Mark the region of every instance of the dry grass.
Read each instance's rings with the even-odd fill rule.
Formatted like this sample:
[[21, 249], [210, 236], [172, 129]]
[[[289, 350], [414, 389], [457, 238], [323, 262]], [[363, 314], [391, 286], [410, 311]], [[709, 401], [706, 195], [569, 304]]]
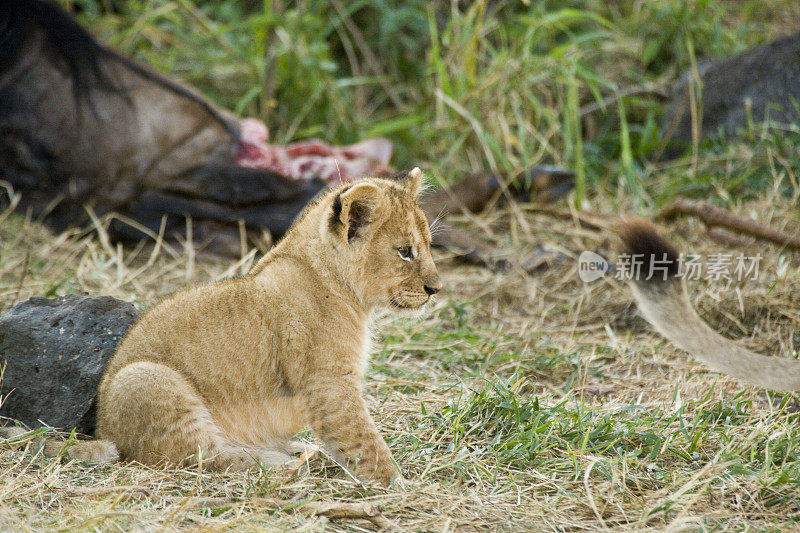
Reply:
[[[479, 530], [686, 530], [792, 529], [799, 516], [800, 459], [797, 407], [792, 397], [775, 395], [707, 371], [653, 333], [632, 307], [627, 289], [612, 280], [585, 285], [576, 278], [575, 259], [583, 248], [607, 254], [614, 243], [607, 235], [521, 207], [521, 211], [499, 211], [462, 222], [485, 233], [505, 253], [543, 246], [554, 255], [549, 267], [538, 274], [500, 273], [459, 265], [443, 254], [438, 255], [446, 290], [430, 313], [420, 320], [380, 319], [377, 348], [365, 387], [376, 418], [408, 480], [403, 486], [385, 490], [356, 483], [321, 455], [288, 479], [271, 475], [226, 475], [188, 470], [156, 470], [132, 464], [93, 466], [44, 458], [35, 453], [38, 434], [0, 444], [0, 530], [373, 530], [375, 521], [318, 516], [304, 504], [309, 501], [379, 504], [385, 518], [402, 529], [428, 531]], [[248, 267], [247, 257], [239, 266], [187, 248], [146, 245], [132, 249], [111, 245], [97, 229], [53, 235], [34, 222], [5, 212], [0, 217], [0, 309], [33, 295], [79, 292], [110, 294], [146, 306], [183, 285], [226, 277]], [[693, 283], [696, 304], [711, 325], [759, 350], [797, 352], [798, 256], [757, 244], [764, 257], [760, 280], [733, 287], [704, 283]], [[796, 206], [778, 196], [766, 196], [735, 209], [776, 227], [798, 231]], [[683, 249], [701, 253], [726, 250], [704, 236], [699, 224], [683, 220], [666, 231]], [[615, 211], [599, 199], [598, 211]]]

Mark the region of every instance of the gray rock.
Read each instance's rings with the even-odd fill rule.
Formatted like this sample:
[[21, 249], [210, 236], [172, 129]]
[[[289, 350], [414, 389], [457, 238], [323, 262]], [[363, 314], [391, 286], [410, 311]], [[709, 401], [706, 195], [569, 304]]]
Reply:
[[[729, 136], [736, 134], [737, 130], [747, 127], [746, 102], [749, 102], [751, 117], [756, 124], [768, 118], [781, 123], [800, 123], [800, 112], [797, 107], [800, 103], [800, 32], [770, 42], [738, 55], [702, 61], [698, 65], [698, 73], [701, 81], [702, 117], [701, 137], [717, 135], [720, 130]], [[665, 136], [680, 145], [688, 146], [692, 141], [689, 92], [693, 79], [691, 71], [686, 71], [674, 85], [666, 110], [662, 128]]]
[[137, 313], [132, 304], [106, 296], [68, 295], [60, 298], [34, 297], [18, 304], [0, 315], [0, 365], [5, 364], [0, 393], [4, 399], [0, 408], [0, 416], [17, 420], [32, 428], [40, 427], [44, 424], [68, 431], [75, 427], [79, 433], [93, 434], [95, 422], [94, 398], [104, 368], [124, 334], [136, 319]]

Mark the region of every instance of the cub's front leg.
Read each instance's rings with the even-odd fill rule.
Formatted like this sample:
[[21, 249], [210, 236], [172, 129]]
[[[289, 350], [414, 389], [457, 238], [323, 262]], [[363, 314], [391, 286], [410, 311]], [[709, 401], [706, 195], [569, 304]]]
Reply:
[[355, 373], [338, 376], [332, 373], [320, 372], [310, 379], [304, 391], [308, 409], [308, 417], [312, 428], [334, 457], [341, 462], [343, 458], [347, 467], [354, 468], [357, 476], [367, 478], [388, 485], [398, 473], [395, 467], [390, 450], [379, 433], [367, 409], [361, 393], [361, 380], [355, 377]]

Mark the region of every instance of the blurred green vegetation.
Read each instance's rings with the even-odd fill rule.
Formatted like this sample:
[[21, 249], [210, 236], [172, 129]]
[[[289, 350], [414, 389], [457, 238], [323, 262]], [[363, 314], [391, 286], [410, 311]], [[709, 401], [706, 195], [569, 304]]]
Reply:
[[698, 58], [739, 52], [790, 30], [800, 14], [795, 0], [664, 0], [608, 1], [602, 0], [437, 2], [377, 0], [217, 1], [161, 0], [62, 0], [93, 32], [116, 49], [196, 87], [219, 104], [239, 114], [264, 119], [276, 144], [313, 136], [335, 143], [351, 143], [369, 136], [386, 136], [395, 144], [395, 165], [400, 168], [421, 164], [444, 182], [481, 169], [512, 174], [533, 164], [557, 164], [576, 170], [590, 200], [597, 193], [613, 199], [629, 193], [644, 212], [678, 194], [713, 195], [724, 201], [734, 193], [746, 194], [763, 189], [769, 176], [775, 178], [775, 157], [787, 163], [789, 172], [800, 169], [800, 156], [770, 131], [752, 132], [747, 144], [725, 140], [702, 145], [699, 154], [671, 166], [656, 165], [648, 159], [659, 150], [659, 124], [664, 96], [678, 73]]

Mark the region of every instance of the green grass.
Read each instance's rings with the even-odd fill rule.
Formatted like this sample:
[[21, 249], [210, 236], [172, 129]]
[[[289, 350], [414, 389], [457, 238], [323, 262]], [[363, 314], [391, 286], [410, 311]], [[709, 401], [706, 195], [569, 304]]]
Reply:
[[[554, 163], [575, 169], [580, 179], [576, 200], [601, 194], [614, 198], [620, 189], [635, 196], [643, 209], [679, 193], [719, 195], [728, 185], [724, 179], [694, 187], [643, 187], [656, 170], [647, 158], [659, 149], [660, 97], [680, 70], [690, 67], [695, 58], [736, 53], [788, 30], [784, 25], [798, 16], [796, 4], [788, 0], [726, 2], [719, 0], [652, 0], [612, 3], [595, 0], [560, 2], [479, 1], [461, 5], [412, 1], [367, 0], [348, 2], [221, 2], [118, 0], [118, 13], [108, 9], [109, 2], [78, 0], [80, 19], [119, 50], [197, 87], [219, 104], [242, 115], [264, 118], [278, 144], [314, 135], [336, 143], [350, 143], [371, 135], [389, 136], [396, 148], [395, 166], [403, 168], [421, 163], [446, 182], [475, 171], [513, 172], [538, 163]], [[703, 174], [728, 173], [725, 164], [713, 159], [719, 147], [702, 146]], [[754, 183], [770, 167], [762, 151], [745, 161]], [[683, 168], [669, 176], [679, 182]], [[729, 186], [738, 193], [743, 187], [734, 182]], [[790, 154], [791, 164], [797, 166], [796, 154]]]

